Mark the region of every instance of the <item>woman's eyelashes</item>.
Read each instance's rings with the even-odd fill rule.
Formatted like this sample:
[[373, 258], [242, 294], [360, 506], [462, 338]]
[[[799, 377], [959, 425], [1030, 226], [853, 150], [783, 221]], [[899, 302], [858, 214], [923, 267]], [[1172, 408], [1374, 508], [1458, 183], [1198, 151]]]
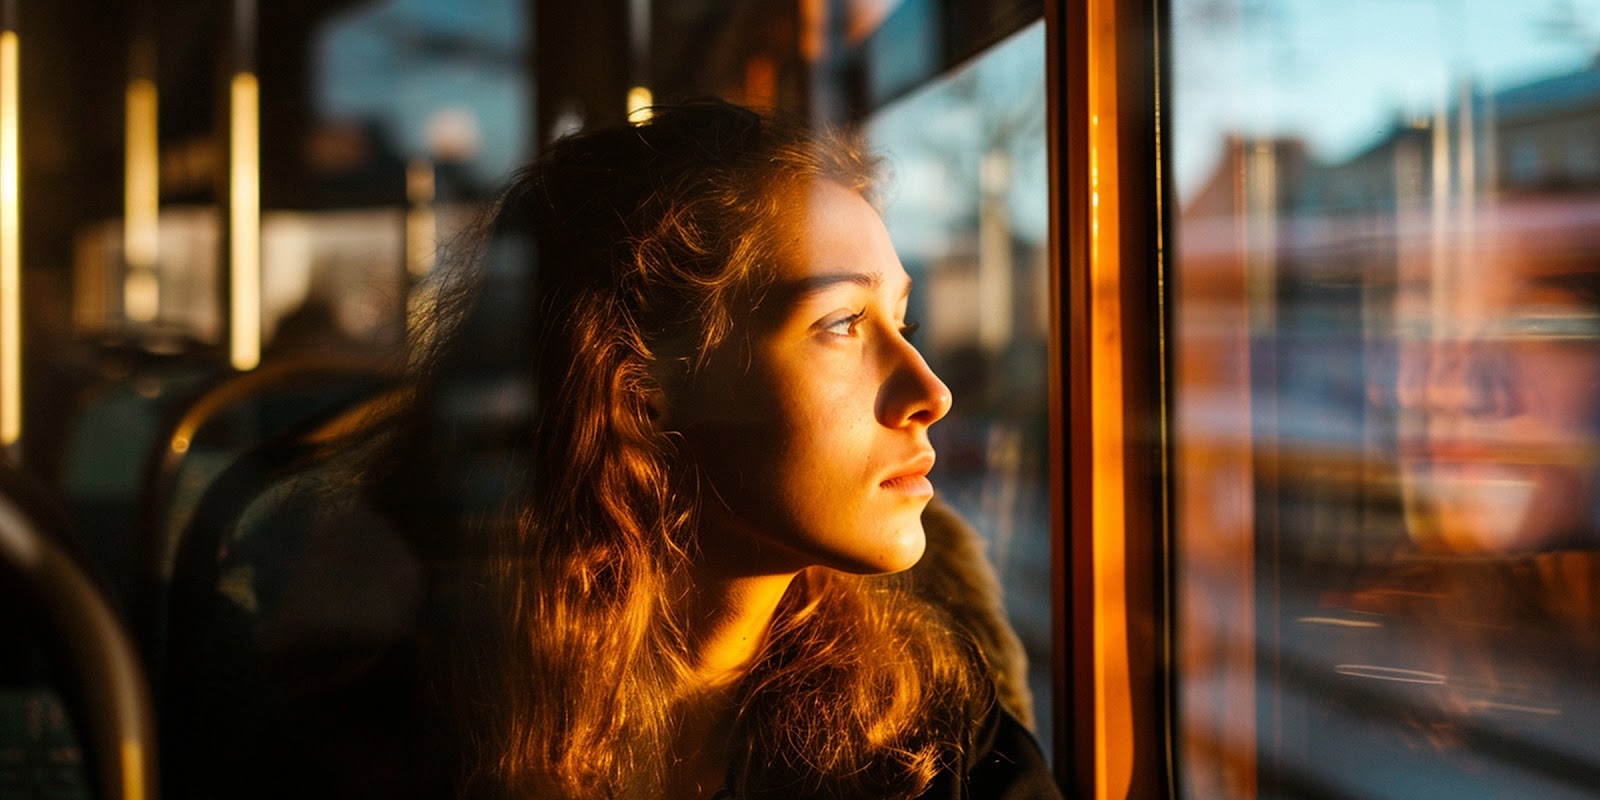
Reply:
[[847, 338], [855, 336], [861, 323], [866, 317], [867, 311], [864, 309], [845, 316], [823, 321], [821, 325], [823, 332], [838, 338]]
[[[842, 339], [855, 337], [859, 334], [862, 324], [868, 317], [869, 311], [864, 309], [841, 317], [825, 320], [819, 324], [820, 330], [829, 336]], [[897, 329], [902, 338], [912, 341], [914, 334], [920, 329], [920, 323], [908, 320], [898, 324]]]

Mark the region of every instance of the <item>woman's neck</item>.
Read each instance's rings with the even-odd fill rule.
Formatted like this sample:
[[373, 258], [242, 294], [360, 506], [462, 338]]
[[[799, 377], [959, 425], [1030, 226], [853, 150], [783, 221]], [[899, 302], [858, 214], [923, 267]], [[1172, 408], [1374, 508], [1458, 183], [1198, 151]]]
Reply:
[[666, 789], [670, 798], [708, 798], [722, 787], [728, 768], [728, 744], [737, 712], [737, 688], [759, 656], [779, 603], [796, 573], [758, 574], [741, 573], [736, 565], [701, 559], [692, 566], [679, 593], [690, 674], [678, 697], [678, 736], [673, 748], [678, 761], [669, 772]]
[[797, 574], [806, 566], [802, 559], [775, 546], [723, 508], [711, 504], [702, 514], [695, 555], [682, 576], [678, 616], [684, 628], [688, 662], [696, 684], [737, 683], [746, 673], [760, 649], [780, 601]]
[[683, 623], [685, 627], [688, 663], [692, 671], [690, 691], [737, 684], [751, 667], [762, 646], [779, 602], [794, 578], [793, 574], [729, 577], [696, 576], [684, 594]]

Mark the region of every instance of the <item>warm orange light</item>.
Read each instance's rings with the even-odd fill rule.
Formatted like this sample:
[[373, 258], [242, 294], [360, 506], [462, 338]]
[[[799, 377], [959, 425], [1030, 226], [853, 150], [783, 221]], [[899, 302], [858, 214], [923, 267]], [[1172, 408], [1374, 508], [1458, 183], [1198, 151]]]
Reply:
[[743, 88], [743, 104], [756, 109], [769, 110], [776, 108], [778, 87], [777, 68], [773, 59], [767, 56], [757, 55], [746, 60]]
[[1117, 62], [1114, 0], [1091, 0], [1088, 6], [1088, 62], [1090, 219], [1089, 224], [1089, 313], [1091, 380], [1090, 394], [1092, 471], [1094, 650], [1096, 797], [1104, 799], [1125, 797], [1131, 784], [1133, 733], [1127, 637], [1124, 442], [1121, 300], [1119, 186], [1117, 138]]
[[821, 60], [826, 51], [826, 45], [828, 37], [829, 15], [828, 3], [823, 0], [799, 0], [797, 7], [799, 22], [799, 43], [798, 50], [803, 60], [808, 64], [815, 65]]
[[15, 31], [4, 31], [0, 36], [0, 444], [11, 446], [21, 438], [22, 385], [21, 357], [21, 305], [19, 127], [19, 39]]
[[259, 364], [261, 345], [261, 263], [259, 161], [259, 92], [257, 79], [252, 73], [237, 73], [232, 79], [230, 97], [230, 296], [230, 360], [235, 370], [250, 370]]

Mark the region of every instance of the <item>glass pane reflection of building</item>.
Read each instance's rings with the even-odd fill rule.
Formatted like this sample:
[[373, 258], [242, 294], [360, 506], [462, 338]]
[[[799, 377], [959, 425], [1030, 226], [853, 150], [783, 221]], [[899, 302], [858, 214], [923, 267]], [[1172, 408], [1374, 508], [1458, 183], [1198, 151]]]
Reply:
[[1050, 578], [1046, 430], [1048, 303], [1044, 55], [1043, 22], [1022, 30], [956, 72], [883, 109], [870, 120], [867, 132], [875, 149], [888, 155], [890, 176], [884, 217], [902, 260], [915, 285], [909, 317], [920, 322], [918, 347], [955, 396], [956, 410], [930, 432], [940, 456], [935, 478], [941, 494], [988, 538], [989, 552], [1004, 585], [1007, 610], [1028, 653], [1037, 732], [1044, 752], [1049, 753]]
[[1600, 4], [1455, 2], [1321, 4], [1205, 2], [1174, 2], [1174, 164], [1180, 209], [1176, 224], [1174, 374], [1179, 622], [1180, 756], [1189, 797], [1593, 797], [1600, 776], [1600, 438], [1600, 25]]

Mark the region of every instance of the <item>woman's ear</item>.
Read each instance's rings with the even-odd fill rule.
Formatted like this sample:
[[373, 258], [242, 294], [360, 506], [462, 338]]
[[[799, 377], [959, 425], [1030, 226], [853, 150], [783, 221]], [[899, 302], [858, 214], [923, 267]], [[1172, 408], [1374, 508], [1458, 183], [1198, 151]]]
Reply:
[[653, 428], [659, 433], [670, 430], [670, 408], [665, 391], [658, 386], [647, 389], [644, 397], [647, 416]]
[[653, 429], [659, 434], [675, 431], [679, 421], [674, 413], [674, 398], [682, 398], [687, 380], [687, 359], [657, 356], [648, 363], [648, 378], [642, 387], [646, 414]]

